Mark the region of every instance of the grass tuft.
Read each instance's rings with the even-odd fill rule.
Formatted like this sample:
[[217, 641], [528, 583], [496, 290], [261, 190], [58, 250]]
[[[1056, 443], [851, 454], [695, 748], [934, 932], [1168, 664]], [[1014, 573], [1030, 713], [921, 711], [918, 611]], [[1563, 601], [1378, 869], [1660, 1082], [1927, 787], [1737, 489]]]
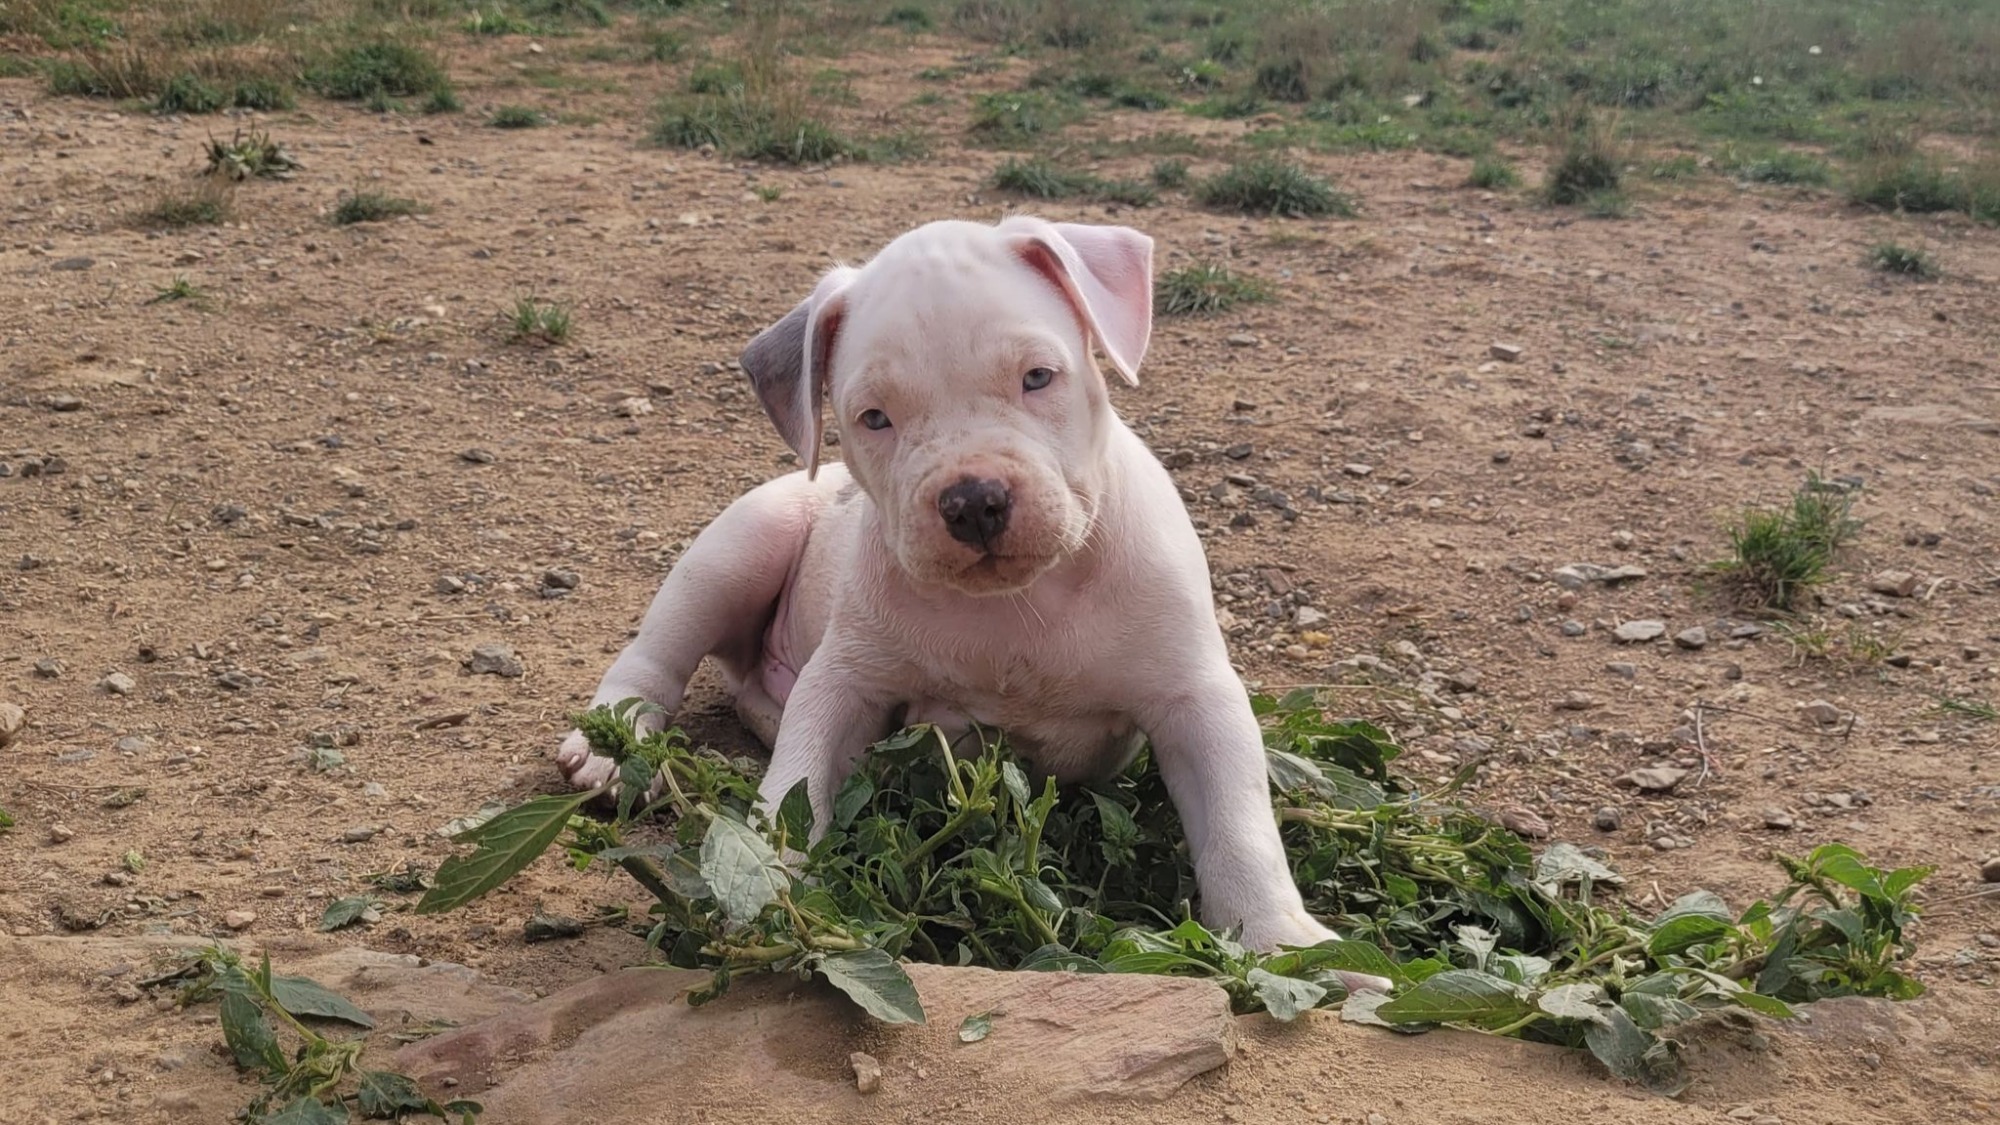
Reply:
[[1542, 188], [1543, 198], [1552, 205], [1568, 206], [1586, 203], [1608, 192], [1616, 192], [1622, 181], [1621, 161], [1607, 129], [1592, 119], [1587, 118], [1565, 129], [1556, 156], [1545, 173]]
[[1468, 177], [1468, 184], [1472, 187], [1495, 191], [1512, 189], [1519, 185], [1520, 179], [1518, 172], [1510, 162], [1498, 156], [1482, 156], [1475, 160]]
[[1215, 314], [1243, 305], [1270, 301], [1274, 295], [1270, 286], [1261, 280], [1236, 273], [1223, 264], [1211, 261], [1199, 261], [1187, 266], [1163, 272], [1155, 279], [1154, 312], [1161, 317]]
[[504, 105], [495, 109], [488, 123], [493, 127], [504, 129], [522, 129], [539, 127], [546, 123], [546, 119], [540, 111], [531, 107], [516, 105]]
[[1299, 218], [1326, 216], [1352, 217], [1357, 212], [1352, 200], [1325, 180], [1300, 166], [1275, 157], [1260, 157], [1240, 162], [1201, 182], [1194, 193], [1198, 202], [1213, 209]]
[[572, 319], [569, 305], [557, 302], [544, 302], [531, 295], [519, 297], [510, 313], [510, 339], [517, 342], [557, 345], [568, 341], [572, 331]]
[[332, 214], [332, 221], [337, 225], [351, 225], [425, 213], [428, 209], [416, 200], [393, 196], [374, 190], [357, 190], [341, 196]]
[[226, 142], [210, 137], [206, 148], [207, 172], [212, 175], [221, 175], [236, 181], [255, 178], [288, 179], [302, 166], [282, 145], [272, 140], [267, 133], [255, 129], [245, 133], [240, 130]]
[[1867, 262], [1876, 270], [1924, 280], [1936, 279], [1938, 270], [1933, 258], [1924, 251], [1892, 242], [1884, 242], [1874, 246], [1868, 251]]
[[337, 50], [322, 64], [307, 71], [307, 82], [322, 95], [333, 99], [366, 101], [379, 107], [389, 99], [411, 97], [428, 98], [427, 108], [433, 111], [456, 108], [455, 96], [446, 70], [433, 54], [419, 46], [387, 40], [350, 45]]
[[1845, 487], [1824, 481], [1812, 473], [1787, 507], [1747, 510], [1729, 530], [1732, 557], [1711, 565], [1735, 586], [1751, 607], [1789, 612], [1802, 592], [1825, 583], [1835, 553], [1857, 534], [1862, 524], [1852, 517], [1853, 494]]
[[196, 226], [213, 226], [229, 221], [234, 212], [234, 191], [232, 182], [222, 176], [202, 176], [190, 183], [179, 183], [166, 187], [133, 216], [140, 225], [154, 228], [175, 229]]

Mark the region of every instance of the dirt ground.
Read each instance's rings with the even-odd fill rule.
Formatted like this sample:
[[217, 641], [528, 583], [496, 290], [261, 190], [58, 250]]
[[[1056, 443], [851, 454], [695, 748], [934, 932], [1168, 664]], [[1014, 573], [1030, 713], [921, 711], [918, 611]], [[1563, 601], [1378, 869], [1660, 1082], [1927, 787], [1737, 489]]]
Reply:
[[[1048, 204], [1050, 218], [1133, 223], [1158, 238], [1163, 267], [1211, 256], [1275, 283], [1280, 300], [1213, 319], [1162, 322], [1139, 389], [1113, 391], [1119, 409], [1175, 469], [1206, 540], [1246, 679], [1268, 686], [1327, 681], [1342, 658], [1380, 657], [1382, 686], [1351, 690], [1354, 711], [1387, 720], [1433, 777], [1484, 758], [1480, 801], [1537, 812], [1559, 838], [1605, 847], [1645, 908], [1703, 886], [1742, 904], [1777, 885], [1770, 854], [1840, 839], [1884, 865], [1933, 864], [1917, 969], [1933, 992], [1896, 1032], [1696, 1053], [1696, 1085], [1675, 1105], [1630, 1093], [1550, 1050], [1331, 1030], [1264, 1043], [1148, 1120], [1514, 1121], [1559, 1084], [1592, 1121], [1989, 1121], [2000, 1098], [2000, 897], [1980, 894], [1979, 862], [2000, 851], [2000, 723], [1940, 708], [1941, 699], [2000, 701], [2000, 232], [1961, 223], [1864, 215], [1824, 193], [1739, 189], [1716, 178], [1641, 192], [1631, 219], [1596, 222], [1464, 187], [1465, 161], [1392, 153], [1309, 160], [1360, 199], [1356, 220], [1249, 220], [1198, 211], [1176, 194], [1146, 210]], [[563, 89], [507, 87], [533, 59], [515, 39], [453, 58], [471, 113], [408, 119], [318, 103], [262, 120], [307, 166], [294, 181], [244, 185], [234, 225], [154, 235], [124, 221], [233, 123], [121, 114], [0, 80], [0, 277], [0, 701], [26, 708], [28, 728], [0, 754], [0, 920], [15, 939], [81, 932], [296, 942], [368, 875], [447, 855], [438, 827], [481, 804], [558, 788], [550, 752], [680, 549], [729, 500], [792, 462], [729, 361], [834, 259], [859, 259], [911, 225], [939, 217], [996, 218], [1013, 204], [980, 186], [1001, 155], [952, 143], [955, 109], [908, 106], [939, 47], [854, 60], [857, 123], [924, 122], [946, 138], [927, 160], [785, 170], [639, 146], [639, 109], [670, 81], [667, 72], [566, 59]], [[0, 1121], [176, 1120], [156, 1098], [176, 1044], [228, 1084], [213, 1025], [135, 999], [103, 955], [80, 948], [72, 964], [36, 968], [8, 990]], [[1857, 483], [1863, 531], [1816, 610], [1837, 642], [1825, 660], [1769, 631], [1745, 637], [1703, 566], [1726, 550], [1722, 523], [1745, 503], [1783, 501], [1812, 469]], [[343, 941], [471, 965], [508, 986], [550, 991], [641, 956], [622, 932], [528, 946], [521, 926], [538, 907], [583, 916], [629, 888], [575, 877], [549, 858], [505, 891], [444, 918], [395, 912]], [[575, 340], [553, 349], [509, 343], [502, 309], [528, 292], [573, 305]], [[421, 200], [427, 215], [344, 229], [327, 222], [336, 195], [359, 184]], [[1613, 786], [1633, 766], [1691, 758], [1690, 731], [1716, 756], [1716, 771], [1664, 797]], [[1866, 269], [1864, 249], [1888, 236], [1933, 250], [1943, 279], [1917, 284]], [[506, 133], [481, 125], [484, 108], [532, 100], [605, 122]], [[1610, 630], [1635, 618], [1706, 629], [1706, 645], [1617, 644]], [[687, 722], [715, 744], [749, 748], [707, 678]], [[1640, 565], [1644, 579], [1569, 593], [1550, 579], [1581, 562]], [[468, 673], [471, 649], [491, 642], [518, 653], [520, 677]], [[1134, 112], [1081, 127], [1116, 139], [1169, 125]], [[1871, 592], [1868, 577], [1894, 568], [1917, 576], [1913, 597]], [[1413, 691], [1425, 670], [1462, 688], [1445, 710]], [[206, 304], [148, 301], [179, 274], [209, 294]], [[1799, 714], [1817, 699], [1853, 716], [1822, 730]], [[1302, 636], [1269, 603], [1326, 614]], [[1151, 158], [1107, 160], [1103, 175], [1143, 176]]]

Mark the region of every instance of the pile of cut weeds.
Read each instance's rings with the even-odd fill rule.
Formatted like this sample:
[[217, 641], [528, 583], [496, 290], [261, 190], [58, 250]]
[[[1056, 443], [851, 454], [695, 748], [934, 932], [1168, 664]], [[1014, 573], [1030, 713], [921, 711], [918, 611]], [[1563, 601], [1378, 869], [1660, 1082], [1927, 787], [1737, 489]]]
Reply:
[[[1447, 1024], [1590, 1050], [1613, 1073], [1671, 1094], [1686, 1085], [1675, 1029], [1704, 1013], [1755, 1013], [1787, 1019], [1793, 1005], [1842, 994], [1913, 998], [1923, 987], [1898, 967], [1912, 953], [1913, 889], [1929, 869], [1879, 870], [1839, 844], [1777, 861], [1784, 881], [1775, 894], [1738, 912], [1710, 891], [1693, 891], [1650, 918], [1619, 901], [1620, 876], [1584, 851], [1560, 842], [1540, 852], [1456, 800], [1457, 783], [1425, 794], [1391, 769], [1401, 750], [1372, 724], [1329, 719], [1312, 690], [1254, 700], [1265, 729], [1274, 807], [1306, 906], [1348, 940], [1263, 955], [1194, 921], [1195, 884], [1180, 825], [1159, 774], [1144, 756], [1117, 779], [1085, 788], [1036, 785], [996, 738], [951, 747], [935, 727], [914, 727], [874, 746], [836, 797], [826, 835], [808, 844], [811, 815], [802, 782], [769, 818], [755, 811], [755, 765], [692, 747], [677, 730], [639, 736], [634, 727], [657, 709], [634, 700], [578, 717], [595, 750], [620, 761], [617, 807], [607, 820], [582, 815], [594, 793], [537, 797], [459, 833], [474, 850], [442, 864], [418, 911], [447, 911], [488, 893], [560, 841], [579, 870], [615, 864], [654, 896], [646, 939], [670, 964], [714, 973], [689, 1002], [712, 1000], [743, 972], [819, 974], [885, 1022], [921, 1022], [925, 1015], [901, 959], [1024, 970], [1161, 973], [1213, 980], [1238, 1008], [1289, 1020], [1312, 1008], [1338, 1009], [1343, 1019], [1411, 1032]], [[1335, 971], [1373, 973], [1395, 981], [1393, 993], [1345, 993]]]

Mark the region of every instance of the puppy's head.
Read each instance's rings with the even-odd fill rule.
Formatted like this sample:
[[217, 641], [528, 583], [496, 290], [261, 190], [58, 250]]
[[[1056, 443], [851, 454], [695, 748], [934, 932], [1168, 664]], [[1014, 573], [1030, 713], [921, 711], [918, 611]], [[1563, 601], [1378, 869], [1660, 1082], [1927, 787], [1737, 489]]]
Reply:
[[1102, 496], [1104, 455], [1113, 420], [1104, 379], [1093, 358], [1093, 345], [1133, 384], [1151, 333], [1151, 238], [1129, 228], [1050, 223], [1017, 216], [996, 225], [936, 222], [901, 236], [861, 269], [842, 267], [827, 273], [809, 298], [750, 343], [741, 360], [774, 424], [811, 470], [817, 470], [827, 402], [847, 467], [881, 512], [887, 548], [912, 578], [978, 595], [1014, 592], [1083, 548]]

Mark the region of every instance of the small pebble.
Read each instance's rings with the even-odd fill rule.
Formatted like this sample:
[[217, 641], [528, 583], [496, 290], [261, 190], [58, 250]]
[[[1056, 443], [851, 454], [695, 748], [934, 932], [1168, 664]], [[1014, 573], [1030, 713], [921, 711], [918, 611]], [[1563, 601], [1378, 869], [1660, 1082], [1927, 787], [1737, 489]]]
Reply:
[[1617, 806], [1605, 806], [1597, 809], [1593, 816], [1593, 825], [1598, 831], [1607, 832], [1617, 831], [1622, 825], [1622, 812]]

